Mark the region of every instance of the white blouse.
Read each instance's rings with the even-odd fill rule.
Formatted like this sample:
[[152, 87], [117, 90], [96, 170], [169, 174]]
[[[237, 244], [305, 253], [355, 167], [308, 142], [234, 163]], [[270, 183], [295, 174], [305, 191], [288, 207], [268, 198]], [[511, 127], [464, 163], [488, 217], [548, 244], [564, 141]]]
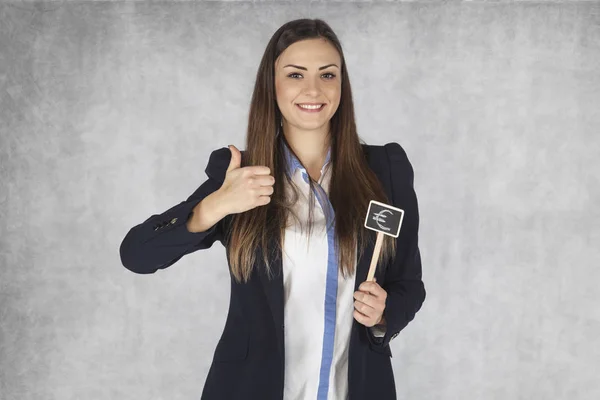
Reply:
[[[330, 150], [322, 168], [314, 199], [313, 224], [311, 236], [307, 235], [309, 185], [307, 172], [284, 144], [287, 166], [286, 171], [299, 188], [299, 198], [294, 207], [295, 214], [303, 221], [305, 231], [303, 233], [294, 217], [290, 215], [285, 233], [282, 258], [284, 291], [285, 363], [284, 400], [325, 399], [347, 399], [348, 375], [348, 349], [353, 318], [355, 273], [344, 279], [339, 271], [337, 259], [337, 252], [334, 248], [334, 213], [328, 198], [331, 168], [327, 168], [330, 158]], [[385, 332], [372, 328], [373, 335], [382, 337]], [[330, 209], [331, 219], [326, 221], [325, 209]], [[291, 197], [291, 188], [286, 186], [286, 194]], [[353, 260], [356, 272], [356, 255]]]

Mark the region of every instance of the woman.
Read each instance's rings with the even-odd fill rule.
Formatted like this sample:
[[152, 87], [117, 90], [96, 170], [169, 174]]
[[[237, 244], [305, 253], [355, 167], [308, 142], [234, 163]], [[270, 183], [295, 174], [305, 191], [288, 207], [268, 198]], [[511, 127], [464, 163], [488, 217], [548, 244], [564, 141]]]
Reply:
[[[202, 399], [396, 399], [389, 342], [412, 320], [425, 299], [418, 242], [419, 218], [411, 165], [402, 147], [394, 142], [381, 146], [361, 144], [356, 130], [349, 77], [341, 46], [330, 26], [318, 19], [301, 19], [284, 24], [270, 39], [260, 65], [251, 104], [245, 151], [240, 152], [234, 145], [212, 151], [205, 172], [209, 178], [186, 200], [159, 215], [154, 215], [130, 230], [119, 249], [124, 267], [142, 275], [169, 267], [186, 254], [211, 247], [216, 240], [225, 245], [231, 280], [231, 296], [228, 317], [203, 389]], [[399, 237], [385, 236], [374, 281], [366, 281], [376, 233], [362, 227], [370, 200], [377, 200], [405, 210]]]

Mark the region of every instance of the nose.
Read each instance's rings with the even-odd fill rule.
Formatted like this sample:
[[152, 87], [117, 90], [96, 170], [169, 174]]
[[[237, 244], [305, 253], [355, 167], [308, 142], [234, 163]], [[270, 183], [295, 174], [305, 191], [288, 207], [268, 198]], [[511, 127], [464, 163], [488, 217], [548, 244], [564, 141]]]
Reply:
[[305, 80], [306, 83], [305, 86], [305, 93], [315, 95], [315, 97], [319, 94], [320, 90], [319, 91], [320, 84], [318, 80], [308, 79]]

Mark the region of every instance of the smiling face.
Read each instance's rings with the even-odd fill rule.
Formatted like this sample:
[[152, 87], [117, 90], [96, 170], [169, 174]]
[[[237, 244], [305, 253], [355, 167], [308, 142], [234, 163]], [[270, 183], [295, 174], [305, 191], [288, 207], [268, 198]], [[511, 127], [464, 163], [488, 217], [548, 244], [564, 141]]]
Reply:
[[[284, 50], [275, 62], [275, 81], [277, 104], [283, 116], [284, 130], [298, 132], [309, 131], [322, 133], [326, 135], [329, 131], [329, 121], [336, 111], [339, 105], [341, 94], [341, 58], [335, 47], [324, 39], [317, 38], [299, 41], [294, 43]], [[311, 104], [324, 105], [319, 109], [302, 109], [299, 104]]]

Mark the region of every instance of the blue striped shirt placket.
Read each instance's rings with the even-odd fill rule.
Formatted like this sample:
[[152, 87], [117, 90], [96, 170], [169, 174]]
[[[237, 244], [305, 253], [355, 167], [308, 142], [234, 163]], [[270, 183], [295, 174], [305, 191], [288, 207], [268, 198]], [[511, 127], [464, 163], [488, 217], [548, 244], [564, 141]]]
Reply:
[[[326, 400], [328, 395], [330, 371], [333, 357], [336, 319], [336, 307], [338, 283], [338, 269], [337, 256], [338, 250], [334, 240], [335, 226], [335, 220], [333, 208], [326, 193], [319, 183], [316, 183], [313, 192], [323, 211], [326, 218], [328, 247], [328, 256], [326, 282], [326, 289], [324, 303], [324, 329], [322, 353], [318, 389], [317, 400]], [[296, 169], [300, 169], [304, 180], [307, 184], [309, 183], [308, 174], [297, 158], [290, 152], [286, 144], [283, 145], [284, 149], [288, 176], [292, 177]], [[323, 175], [323, 170], [330, 160], [331, 154], [331, 148], [329, 148], [325, 162], [321, 170], [321, 175]], [[328, 208], [328, 213], [324, 212], [326, 207]]]

